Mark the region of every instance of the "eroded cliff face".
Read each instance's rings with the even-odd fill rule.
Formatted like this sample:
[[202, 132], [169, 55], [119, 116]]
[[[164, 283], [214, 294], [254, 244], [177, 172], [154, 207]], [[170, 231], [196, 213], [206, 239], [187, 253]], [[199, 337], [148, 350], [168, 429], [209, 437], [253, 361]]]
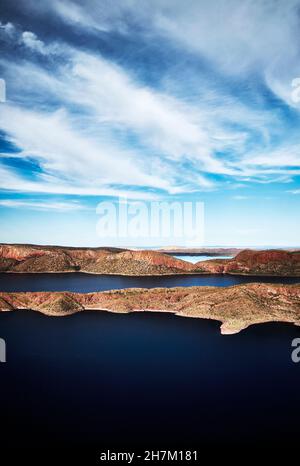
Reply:
[[195, 269], [194, 265], [176, 258], [154, 251], [145, 250], [143, 251], [135, 251], [112, 248], [70, 248], [50, 246], [0, 245], [0, 271], [11, 272], [25, 272], [29, 273], [48, 272], [72, 272], [77, 271], [101, 274], [146, 275], [157, 275], [183, 273], [193, 273]]
[[222, 322], [221, 333], [226, 334], [237, 333], [250, 325], [273, 321], [293, 323], [300, 326], [300, 285], [288, 285], [258, 284], [257, 283], [230, 287], [206, 287], [139, 289], [127, 289], [93, 293], [49, 292], [6, 293], [0, 293], [0, 311], [27, 310], [34, 310], [50, 316], [64, 316], [87, 310], [107, 311], [119, 313], [140, 312], [167, 312], [174, 313], [179, 316], [212, 319]]
[[212, 273], [237, 274], [254, 275], [258, 276], [262, 275], [267, 276], [289, 276], [300, 277], [300, 251], [268, 250], [257, 251], [253, 250], [245, 250], [237, 254], [235, 258], [228, 260], [213, 260], [197, 263], [195, 267], [200, 267], [207, 272]]
[[54, 272], [73, 272], [77, 271], [100, 274], [131, 275], [150, 275], [195, 274], [237, 274], [275, 276], [291, 276], [300, 277], [300, 251], [267, 250], [263, 251], [245, 250], [241, 252], [233, 259], [216, 259], [193, 264], [156, 251], [145, 250], [137, 251], [112, 248], [74, 248], [50, 246], [10, 245], [0, 245], [0, 272], [25, 272], [29, 273]]

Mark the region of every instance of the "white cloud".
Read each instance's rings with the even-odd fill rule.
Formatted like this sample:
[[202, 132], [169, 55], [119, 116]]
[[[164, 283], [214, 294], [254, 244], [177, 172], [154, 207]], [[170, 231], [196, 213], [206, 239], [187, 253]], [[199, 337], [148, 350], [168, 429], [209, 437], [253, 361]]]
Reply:
[[233, 196], [233, 199], [236, 200], [245, 200], [249, 199], [249, 196], [239, 195]]
[[72, 122], [65, 111], [59, 111], [51, 114], [32, 111], [6, 105], [0, 115], [0, 126], [12, 137], [12, 142], [22, 149], [24, 155], [37, 159], [45, 172], [59, 175], [64, 178], [66, 182], [70, 181], [78, 184], [82, 181], [91, 186], [96, 186], [117, 184], [141, 186], [152, 186], [163, 189], [169, 187], [168, 182], [156, 176], [148, 174], [139, 167], [138, 160], [134, 159], [135, 154], [121, 150], [111, 144], [107, 146], [103, 140], [83, 135], [77, 127], [72, 127]]
[[[64, 67], [53, 77], [35, 65], [7, 65], [9, 76], [16, 76], [15, 81], [16, 89], [23, 89], [24, 78], [29, 85], [28, 92], [36, 92], [45, 98], [45, 92], [53, 93], [66, 106], [75, 104], [81, 108], [80, 119], [64, 110], [53, 113], [39, 112], [11, 105], [4, 107], [0, 120], [1, 127], [10, 135], [13, 142], [22, 149], [24, 155], [36, 158], [47, 172], [66, 173], [68, 178], [81, 176], [91, 181], [99, 174], [98, 182], [105, 184], [119, 184], [159, 188], [173, 193], [182, 191], [181, 183], [190, 191], [192, 182], [199, 189], [211, 188], [213, 184], [200, 173], [201, 169], [209, 171], [219, 170], [223, 172], [226, 168], [209, 154], [207, 137], [189, 114], [189, 110], [175, 99], [140, 86], [136, 83], [121, 69], [100, 58], [95, 58], [83, 53], [77, 53], [72, 50], [70, 67]], [[114, 140], [113, 130], [125, 129], [135, 132], [152, 151], [151, 158], [146, 157], [141, 150], [128, 149]], [[168, 159], [180, 161], [182, 157], [196, 160], [199, 164], [197, 177], [193, 170], [187, 170], [179, 186], [174, 184], [178, 167], [168, 165]]]
[[2, 37], [5, 37], [5, 35], [7, 39], [11, 39], [15, 36], [16, 32], [16, 28], [15, 27], [11, 22], [3, 23], [0, 20], [0, 33]]
[[103, 5], [95, 4], [93, 9], [85, 8], [82, 5], [66, 0], [62, 2], [61, 0], [52, 0], [51, 4], [51, 8], [53, 8], [57, 14], [63, 18], [66, 22], [79, 26], [89, 27], [98, 31], [105, 31], [109, 30], [108, 24], [104, 17], [101, 17], [101, 12], [103, 12]]
[[173, 159], [178, 159], [184, 155], [188, 158], [196, 159], [209, 171], [222, 167], [222, 163], [214, 159], [210, 146], [209, 137], [197, 122], [197, 115], [194, 108], [185, 107], [184, 103], [166, 94], [159, 93], [149, 88], [141, 86], [137, 83], [119, 67], [110, 63], [103, 59], [82, 53], [76, 53], [73, 59], [73, 67], [74, 85], [70, 89], [73, 99], [82, 105], [86, 105], [98, 115], [99, 121], [113, 125], [120, 125], [129, 129], [140, 135], [146, 143], [167, 157]]
[[108, 186], [90, 185], [83, 182], [68, 182], [56, 176], [44, 174], [37, 175], [34, 179], [29, 179], [17, 172], [16, 170], [0, 165], [1, 190], [29, 193], [54, 194], [71, 195], [96, 196], [109, 196], [116, 197], [120, 196], [125, 198], [141, 200], [142, 199], [154, 199], [157, 197], [155, 194], [146, 192], [139, 190], [132, 191], [119, 188], [112, 188]]
[[300, 194], [300, 189], [296, 189], [294, 190], [286, 191], [289, 193], [296, 194], [294, 195]]
[[0, 35], [6, 42], [10, 42], [17, 46], [23, 46], [34, 53], [45, 55], [59, 52], [59, 48], [56, 43], [50, 45], [46, 45], [41, 39], [39, 39], [35, 33], [31, 31], [23, 31], [17, 26], [11, 22], [3, 23], [0, 20]]
[[[22, 182], [30, 190], [35, 186], [47, 191], [52, 186], [59, 190], [97, 193], [101, 191], [116, 192], [131, 186], [140, 191], [143, 187], [163, 190], [173, 194], [214, 188], [215, 184], [207, 174], [217, 174], [263, 182], [269, 182], [290, 174], [298, 174], [299, 155], [295, 152], [269, 150], [272, 129], [280, 126], [278, 116], [267, 110], [252, 108], [211, 82], [199, 81], [203, 85], [193, 103], [141, 84], [133, 74], [96, 53], [88, 53], [74, 49], [63, 43], [44, 44], [33, 32], [25, 31], [18, 35], [24, 45], [33, 52], [45, 55], [51, 53], [59, 55], [59, 59], [52, 63], [51, 73], [41, 66], [24, 61], [20, 64], [2, 60], [14, 95], [24, 106], [12, 104], [3, 106], [0, 118], [1, 127], [21, 150], [18, 156], [33, 159], [39, 164], [47, 181], [39, 179]], [[251, 1], [246, 1], [243, 7], [230, 0], [232, 8], [236, 4], [230, 26], [224, 25], [216, 30], [209, 27], [222, 19], [229, 6], [220, 0], [218, 6], [190, 1], [185, 9], [181, 2], [174, 1], [174, 10], [169, 8], [170, 2], [153, 2], [152, 8], [146, 7], [153, 32], [160, 31], [189, 48], [195, 48], [227, 73], [252, 72], [259, 63], [265, 71], [273, 57], [266, 57], [259, 38], [255, 37], [253, 45], [250, 39], [265, 18], [265, 6], [255, 10]], [[125, 2], [94, 9], [92, 17], [104, 29], [107, 19], [111, 19], [111, 29], [116, 28], [124, 12], [137, 7], [136, 18], [142, 22], [145, 13], [137, 2]], [[69, 21], [89, 27], [90, 9], [76, 3], [69, 12], [70, 2], [54, 2], [50, 9]], [[267, 25], [266, 49], [271, 51], [275, 25], [279, 25], [280, 11], [279, 6]], [[294, 7], [290, 4], [279, 38], [287, 38], [287, 24], [291, 26], [291, 13]], [[250, 137], [259, 139], [264, 149], [258, 153], [256, 148], [247, 153]], [[220, 47], [230, 50], [230, 54], [220, 52]]]
[[38, 39], [36, 35], [33, 32], [29, 31], [24, 31], [21, 35], [21, 42], [27, 47], [33, 51], [38, 53], [45, 54], [46, 52], [46, 48], [44, 42]]
[[[270, 116], [260, 114], [256, 115], [237, 103], [230, 101], [224, 106], [221, 99], [210, 108], [205, 101], [201, 109], [187, 104], [165, 93], [158, 92], [141, 85], [122, 69], [98, 56], [93, 56], [67, 48], [65, 52], [68, 58], [68, 64], [60, 69], [52, 77], [37, 66], [23, 63], [21, 67], [15, 64], [7, 64], [7, 69], [11, 76], [15, 76], [16, 88], [24, 90], [30, 95], [34, 92], [41, 95], [46, 92], [66, 105], [75, 104], [81, 107], [81, 120], [89, 119], [90, 132], [102, 133], [110, 128], [132, 131], [142, 140], [143, 144], [151, 148], [152, 159], [161, 158], [172, 160], [186, 159], [196, 163], [198, 172], [208, 172], [232, 175], [240, 175], [238, 170], [213, 155], [215, 149], [230, 147], [234, 148], [244, 146], [246, 134], [236, 134], [232, 131], [223, 129], [224, 121], [248, 122], [251, 128], [263, 128], [264, 118], [268, 122]], [[209, 182], [203, 178], [203, 187]], [[30, 80], [25, 80], [30, 75]]]
[[32, 0], [23, 0], [23, 8], [28, 9], [33, 14], [41, 16], [55, 15], [61, 19], [64, 23], [85, 29], [90, 33], [107, 31], [112, 30], [127, 31], [126, 22], [122, 17], [122, 11], [130, 13], [131, 7], [134, 7], [134, 3], [126, 0], [121, 1], [117, 0], [113, 2], [105, 0], [100, 2], [97, 0], [86, 0], [83, 5], [81, 1], [63, 0], [52, 0], [51, 2], [43, 3]]
[[291, 81], [300, 76], [300, 66], [299, 57], [300, 47], [298, 38], [299, 24], [299, 0], [291, 0], [287, 2], [272, 0], [259, 1], [255, 0], [217, 0], [211, 1], [187, 0], [151, 0], [117, 0], [113, 2], [93, 0], [87, 0], [83, 3], [76, 0], [54, 0], [48, 3], [31, 0], [23, 0], [22, 8], [27, 9], [33, 14], [42, 16], [53, 15], [60, 18], [63, 22], [83, 28], [86, 33], [105, 31], [116, 31], [129, 35], [130, 23], [134, 17], [134, 24], [145, 27], [150, 38], [158, 38], [163, 44], [164, 39], [171, 40], [176, 44], [204, 57], [220, 71], [229, 75], [241, 75], [245, 77], [260, 74], [274, 93], [294, 107], [291, 97]]
[[[266, 112], [255, 112], [231, 99], [222, 100], [222, 94], [211, 107], [204, 99], [201, 107], [186, 103], [169, 95], [141, 85], [123, 69], [102, 58], [61, 46], [59, 52], [65, 56], [64, 64], [50, 74], [40, 67], [26, 62], [21, 65], [8, 63], [2, 60], [8, 74], [7, 82], [13, 79], [17, 95], [31, 108], [32, 92], [35, 100], [57, 100], [65, 109], [54, 112], [48, 110], [38, 111], [6, 104], [0, 116], [0, 126], [10, 135], [11, 139], [23, 152], [17, 156], [36, 158], [44, 172], [64, 182], [76, 184], [78, 188], [81, 181], [95, 190], [100, 187], [111, 188], [114, 184], [158, 188], [170, 193], [193, 192], [197, 190], [214, 188], [214, 183], [203, 174], [210, 173], [235, 176], [233, 177], [265, 175], [265, 167], [255, 167], [250, 160], [244, 160], [242, 155], [246, 145], [247, 133], [235, 133], [226, 127], [230, 122], [248, 125], [250, 131], [268, 132], [268, 127], [276, 118]], [[129, 131], [136, 135], [142, 143], [143, 148], [128, 148], [122, 137]], [[215, 158], [214, 150], [231, 149], [233, 156], [229, 158]], [[67, 110], [71, 106], [77, 108], [79, 113]]]
[[271, 150], [266, 153], [262, 153], [248, 156], [244, 158], [244, 163], [250, 165], [262, 166], [267, 167], [300, 167], [300, 146], [298, 145], [286, 146], [288, 147], [279, 148]]
[[28, 209], [32, 210], [53, 211], [62, 212], [78, 210], [85, 210], [89, 209], [89, 208], [76, 201], [63, 202], [59, 201], [47, 201], [35, 200], [5, 199], [0, 199], [0, 205], [7, 208]]
[[229, 75], [249, 75], [261, 74], [272, 91], [291, 105], [292, 80], [300, 75], [299, 53], [300, 49], [298, 37], [299, 31], [299, 0], [291, 0], [284, 2], [269, 0], [262, 1], [248, 0], [217, 0], [213, 2], [199, 2], [195, 0], [188, 0], [184, 3], [179, 0], [169, 0], [160, 4], [158, 0], [154, 9], [154, 25], [159, 29], [192, 50], [198, 52], [219, 67], [221, 71]]

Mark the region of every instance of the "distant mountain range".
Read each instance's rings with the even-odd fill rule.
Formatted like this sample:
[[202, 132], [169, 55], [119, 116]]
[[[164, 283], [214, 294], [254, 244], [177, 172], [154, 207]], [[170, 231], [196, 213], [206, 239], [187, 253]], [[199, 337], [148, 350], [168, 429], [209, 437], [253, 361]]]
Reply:
[[173, 247], [166, 248], [160, 248], [155, 250], [157, 251], [166, 254], [181, 256], [180, 255], [196, 256], [200, 255], [211, 256], [234, 256], [243, 250], [242, 248], [220, 248], [222, 247], [214, 248], [195, 248]]

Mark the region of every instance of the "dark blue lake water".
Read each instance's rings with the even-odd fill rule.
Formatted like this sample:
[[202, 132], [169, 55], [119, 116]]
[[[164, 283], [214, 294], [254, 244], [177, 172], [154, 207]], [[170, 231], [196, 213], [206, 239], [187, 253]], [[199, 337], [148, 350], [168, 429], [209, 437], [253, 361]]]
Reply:
[[[7, 362], [0, 365], [1, 421], [3, 426], [1, 440], [2, 445], [39, 446], [70, 445], [74, 447], [92, 445], [99, 449], [138, 446], [169, 448], [200, 447], [208, 444], [235, 448], [241, 443], [255, 444], [259, 442], [279, 444], [298, 442], [300, 411], [299, 401], [300, 365], [291, 361], [291, 340], [300, 336], [300, 328], [282, 324], [266, 324], [249, 328], [237, 335], [220, 336], [218, 322], [151, 313], [121, 315], [102, 312], [87, 312], [63, 318], [47, 317], [29, 310], [0, 314], [0, 337], [7, 341]], [[99, 277], [91, 275], [67, 274], [62, 276], [50, 275], [0, 275], [0, 290], [57, 289], [68, 289], [76, 291], [90, 291], [127, 286], [166, 286], [200, 284], [229, 284], [226, 280], [245, 280], [240, 277], [177, 277], [151, 278]]]
[[0, 291], [63, 291], [88, 292], [135, 287], [143, 287], [147, 288], [160, 287], [191, 286], [227, 286], [245, 283], [262, 282], [291, 284], [300, 282], [300, 278], [260, 277], [254, 277], [227, 275], [207, 275], [199, 276], [193, 275], [171, 276], [143, 277], [109, 276], [80, 273], [42, 274], [14, 274], [0, 273]]

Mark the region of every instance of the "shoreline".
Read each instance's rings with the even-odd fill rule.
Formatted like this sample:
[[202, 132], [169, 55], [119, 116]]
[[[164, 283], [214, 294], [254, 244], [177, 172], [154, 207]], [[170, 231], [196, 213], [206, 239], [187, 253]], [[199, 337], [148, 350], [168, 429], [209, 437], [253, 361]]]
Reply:
[[147, 312], [170, 313], [183, 317], [202, 318], [220, 321], [222, 324], [220, 330], [222, 334], [233, 334], [238, 333], [251, 325], [269, 322], [285, 322], [300, 325], [300, 284], [283, 285], [279, 284], [253, 283], [249, 284], [242, 284], [225, 287], [201, 286], [165, 288], [131, 288], [108, 291], [85, 293], [61, 292], [0, 292], [0, 312], [8, 312], [20, 310], [32, 310], [50, 316], [65, 316], [86, 311], [101, 311], [117, 313]]
[[138, 278], [155, 277], [164, 277], [189, 276], [193, 277], [198, 276], [217, 276], [215, 277], [223, 276], [227, 277], [234, 276], [249, 277], [278, 278], [299, 278], [299, 284], [300, 282], [300, 275], [296, 274], [294, 275], [290, 274], [286, 275], [278, 274], [273, 274], [244, 273], [240, 272], [238, 273], [225, 271], [219, 272], [211, 272], [207, 271], [195, 272], [183, 272], [183, 271], [171, 273], [171, 272], [166, 273], [148, 274], [144, 274], [114, 273], [90, 272], [92, 271], [78, 270], [46, 271], [32, 271], [0, 270], [0, 274], [11, 274], [22, 275], [29, 274], [33, 276], [35, 275], [48, 274], [76, 274], [81, 273], [87, 275], [107, 276], [134, 277]]

